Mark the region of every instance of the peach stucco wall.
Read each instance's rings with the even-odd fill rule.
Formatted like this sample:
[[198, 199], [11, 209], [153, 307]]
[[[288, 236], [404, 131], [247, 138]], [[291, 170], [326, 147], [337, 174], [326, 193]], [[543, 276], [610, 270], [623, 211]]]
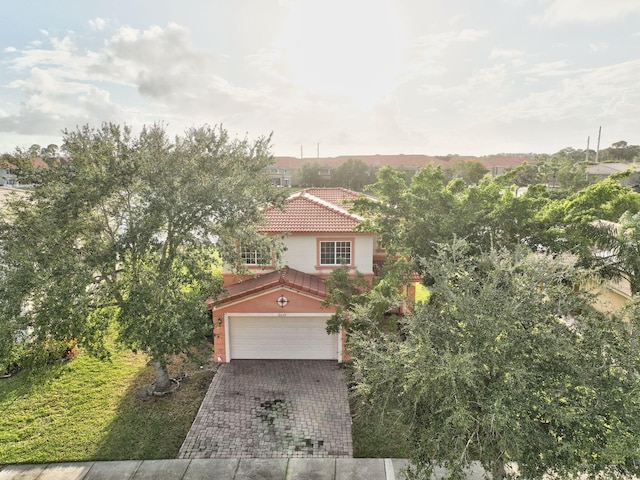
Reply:
[[[335, 312], [335, 308], [331, 307], [326, 308], [322, 306], [321, 299], [286, 287], [277, 287], [238, 302], [224, 305], [220, 308], [213, 308], [212, 317], [214, 325], [214, 359], [218, 362], [227, 362], [225, 323], [224, 325], [224, 314], [243, 313], [268, 314], [277, 314], [284, 313], [290, 316], [308, 313], [325, 313], [329, 315]], [[280, 295], [285, 295], [290, 302], [283, 308], [276, 303]], [[344, 337], [343, 339], [343, 352], [344, 350]]]

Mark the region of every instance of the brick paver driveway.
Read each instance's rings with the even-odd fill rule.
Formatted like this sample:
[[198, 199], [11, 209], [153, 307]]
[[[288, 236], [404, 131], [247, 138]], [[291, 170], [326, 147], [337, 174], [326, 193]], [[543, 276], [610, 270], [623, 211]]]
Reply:
[[335, 361], [289, 360], [235, 360], [230, 363], [220, 365], [191, 428], [179, 452], [179, 458], [268, 458], [291, 457], [352, 457], [351, 421], [345, 376]]

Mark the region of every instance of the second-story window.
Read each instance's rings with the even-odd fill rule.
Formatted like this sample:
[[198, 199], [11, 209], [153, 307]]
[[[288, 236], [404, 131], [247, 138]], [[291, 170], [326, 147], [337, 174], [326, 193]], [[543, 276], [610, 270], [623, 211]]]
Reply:
[[320, 265], [351, 265], [351, 241], [320, 241]]
[[250, 248], [242, 248], [240, 253], [243, 260], [247, 265], [264, 265], [270, 263], [270, 259], [267, 252]]

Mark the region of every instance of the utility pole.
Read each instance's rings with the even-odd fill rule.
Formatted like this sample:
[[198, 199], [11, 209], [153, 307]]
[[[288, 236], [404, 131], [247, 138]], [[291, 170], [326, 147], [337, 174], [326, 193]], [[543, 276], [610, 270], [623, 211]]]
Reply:
[[598, 164], [599, 160], [599, 151], [600, 147], [601, 131], [602, 127], [600, 125], [599, 129], [596, 154], [595, 161], [595, 163]]
[[587, 141], [586, 154], [585, 158], [585, 162], [588, 163], [589, 161], [589, 150], [590, 136], [588, 136]]
[[317, 146], [317, 157], [319, 160], [320, 156], [320, 148], [319, 144], [320, 145], [318, 141]]
[[300, 151], [300, 158], [303, 159], [303, 147], [301, 144]]

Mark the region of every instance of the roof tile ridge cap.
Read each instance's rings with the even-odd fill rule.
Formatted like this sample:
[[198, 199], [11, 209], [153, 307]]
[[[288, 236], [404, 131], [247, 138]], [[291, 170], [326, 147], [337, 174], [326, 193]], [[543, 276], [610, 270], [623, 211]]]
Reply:
[[295, 198], [303, 197], [308, 189], [303, 189], [290, 194], [287, 198], [287, 200], [291, 200]]
[[279, 284], [286, 284], [289, 271], [289, 267], [287, 265], [280, 270]]
[[360, 221], [365, 220], [357, 214], [352, 213], [347, 210], [340, 207], [340, 206], [328, 201], [324, 200], [309, 193], [305, 192], [304, 197], [305, 198], [312, 202], [325, 207], [340, 214], [351, 218]]

